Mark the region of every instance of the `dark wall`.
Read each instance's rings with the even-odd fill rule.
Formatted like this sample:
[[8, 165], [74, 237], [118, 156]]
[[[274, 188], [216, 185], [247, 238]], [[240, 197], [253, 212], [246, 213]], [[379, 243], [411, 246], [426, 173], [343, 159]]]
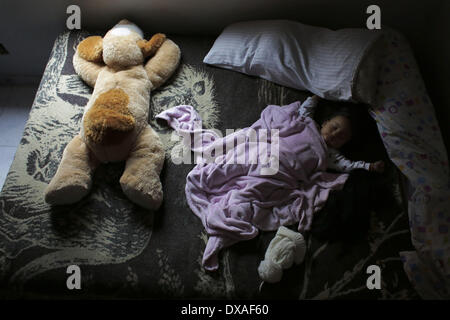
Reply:
[[448, 153], [450, 152], [450, 1], [442, 1], [442, 6], [428, 18], [430, 29], [423, 36], [423, 42], [416, 45], [417, 49], [417, 59], [429, 93], [435, 106], [436, 113], [444, 140]]
[[309, 24], [327, 27], [334, 29], [346, 27], [365, 27], [367, 16], [366, 9], [369, 4], [378, 4], [381, 8], [382, 24], [396, 28], [405, 34], [411, 44], [419, 64], [430, 95], [435, 105], [437, 115], [448, 151], [450, 144], [449, 124], [450, 120], [450, 100], [449, 86], [450, 72], [448, 63], [450, 50], [450, 1], [442, 0], [384, 0], [380, 1], [358, 0], [186, 0], [134, 0], [114, 1], [104, 0], [90, 1], [44, 0], [36, 1], [14, 0], [2, 0], [0, 4], [0, 41], [11, 54], [0, 56], [0, 83], [38, 81], [44, 69], [55, 38], [58, 34], [66, 29], [66, 8], [71, 4], [78, 4], [81, 9], [82, 28], [90, 30], [106, 30], [122, 18], [127, 18], [137, 23], [148, 34], [156, 32], [187, 34], [218, 34], [227, 25], [233, 22], [252, 19], [293, 19]]

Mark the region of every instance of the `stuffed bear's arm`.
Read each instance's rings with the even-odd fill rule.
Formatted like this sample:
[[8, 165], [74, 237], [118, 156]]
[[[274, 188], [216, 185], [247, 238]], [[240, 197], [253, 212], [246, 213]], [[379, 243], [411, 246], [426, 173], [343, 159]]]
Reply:
[[97, 78], [100, 71], [103, 69], [104, 65], [102, 57], [103, 45], [103, 41], [102, 37], [98, 36], [89, 36], [79, 43], [73, 58], [73, 62], [74, 68], [77, 74], [88, 84], [92, 87], [94, 87]]
[[89, 86], [94, 87], [99, 73], [103, 69], [105, 65], [103, 63], [95, 62], [88, 61], [80, 56], [78, 50], [74, 53], [73, 61], [73, 65], [76, 72]]
[[161, 46], [156, 53], [145, 65], [145, 69], [154, 89], [162, 85], [174, 72], [178, 66], [180, 60], [181, 54], [179, 47], [174, 42], [169, 39], [167, 39]]

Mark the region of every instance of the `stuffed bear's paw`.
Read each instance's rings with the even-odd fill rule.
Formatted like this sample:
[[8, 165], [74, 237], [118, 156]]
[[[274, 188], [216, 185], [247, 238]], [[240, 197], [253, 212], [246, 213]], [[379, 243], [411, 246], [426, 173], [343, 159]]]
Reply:
[[155, 174], [150, 177], [145, 175], [139, 176], [130, 175], [125, 173], [120, 179], [120, 183], [123, 191], [128, 198], [135, 203], [147, 209], [152, 210], [156, 210], [160, 207], [162, 203], [163, 197], [162, 185], [159, 179], [159, 176]]
[[72, 204], [77, 202], [87, 195], [90, 191], [91, 183], [90, 178], [84, 175], [76, 176], [78, 175], [72, 175], [69, 177], [55, 176], [46, 189], [44, 194], [46, 202], [52, 205], [59, 205]]

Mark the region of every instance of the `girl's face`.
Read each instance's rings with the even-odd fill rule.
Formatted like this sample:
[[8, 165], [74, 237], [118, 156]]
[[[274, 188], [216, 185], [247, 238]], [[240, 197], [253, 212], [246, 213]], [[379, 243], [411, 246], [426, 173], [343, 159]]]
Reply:
[[327, 145], [332, 148], [337, 149], [341, 147], [350, 140], [351, 136], [350, 121], [347, 117], [339, 115], [323, 123], [321, 130], [321, 134]]

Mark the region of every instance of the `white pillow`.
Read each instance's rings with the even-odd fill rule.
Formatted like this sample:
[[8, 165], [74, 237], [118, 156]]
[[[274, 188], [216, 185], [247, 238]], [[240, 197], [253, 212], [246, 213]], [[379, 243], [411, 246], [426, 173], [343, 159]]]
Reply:
[[363, 29], [343, 29], [335, 31], [324, 28], [305, 25], [294, 21], [284, 20], [257, 20], [232, 24], [225, 29], [216, 40], [213, 46], [204, 59], [204, 63], [260, 77], [278, 84], [301, 90], [307, 90], [329, 100], [336, 100], [353, 101], [353, 83], [361, 61], [373, 41], [379, 36], [380, 32]]

